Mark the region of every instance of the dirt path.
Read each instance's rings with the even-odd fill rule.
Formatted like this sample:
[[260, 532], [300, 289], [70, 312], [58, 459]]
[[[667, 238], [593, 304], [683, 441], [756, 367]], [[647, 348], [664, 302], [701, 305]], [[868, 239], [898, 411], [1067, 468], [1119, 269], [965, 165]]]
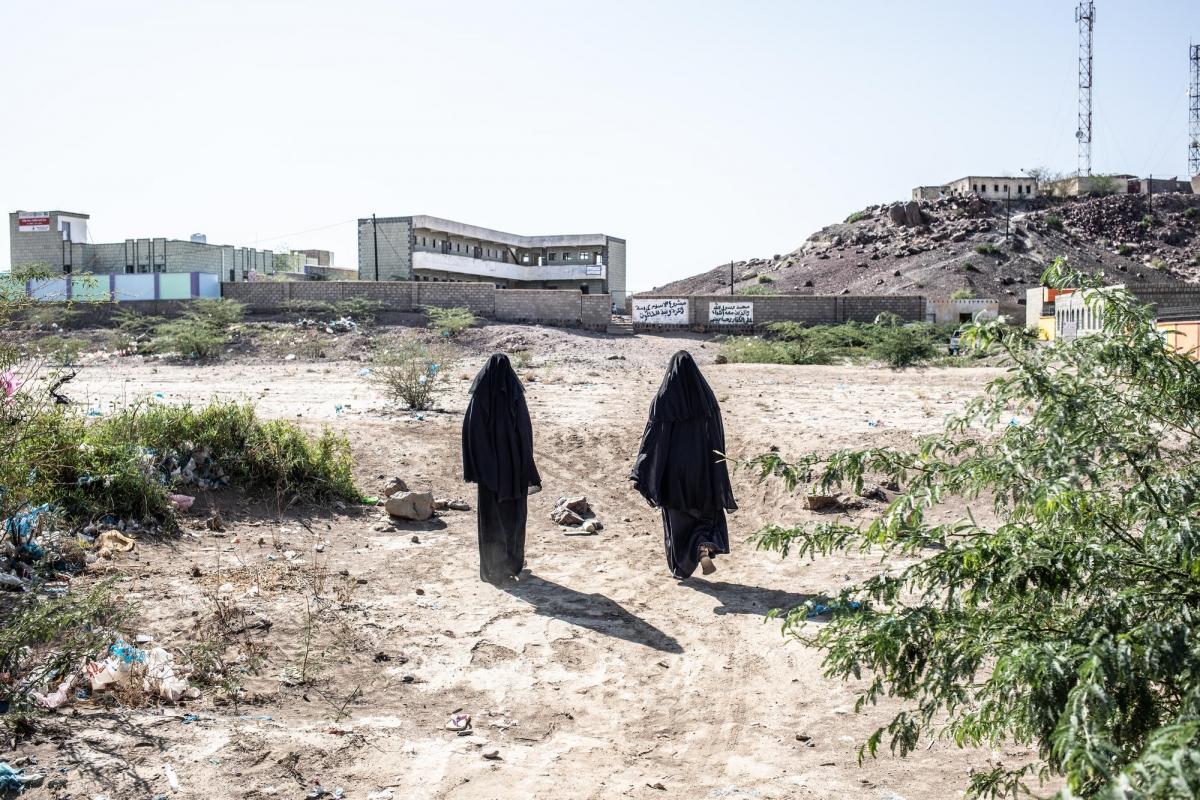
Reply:
[[[180, 650], [202, 644], [215, 611], [260, 625], [235, 636], [216, 654], [235, 666], [231, 695], [211, 686], [189, 707], [110, 712], [82, 704], [63, 718], [68, 735], [49, 736], [10, 755], [36, 755], [43, 770], [66, 785], [35, 790], [28, 797], [302, 798], [317, 783], [361, 800], [390, 788], [394, 798], [931, 798], [956, 796], [969, 770], [987, 767], [990, 754], [938, 744], [903, 761], [886, 756], [858, 768], [855, 749], [894, 706], [853, 713], [856, 685], [823, 679], [817, 652], [784, 640], [766, 612], [839, 587], [880, 568], [875, 560], [849, 559], [811, 563], [754, 551], [742, 541], [762, 523], [807, 518], [796, 499], [737, 475], [734, 488], [742, 508], [730, 521], [734, 553], [719, 560], [714, 580], [673, 581], [665, 569], [659, 522], [626, 480], [653, 392], [671, 352], [686, 344], [697, 355], [723, 406], [731, 455], [750, 456], [777, 444], [788, 455], [847, 445], [907, 445], [973, 396], [995, 370], [892, 371], [861, 368], [714, 365], [715, 345], [669, 338], [609, 339], [495, 326], [472, 334], [473, 357], [455, 373], [473, 374], [489, 344], [531, 335], [532, 366], [524, 372], [545, 492], [530, 498], [527, 580], [504, 591], [478, 581], [474, 513], [448, 512], [428, 524], [393, 526], [374, 508], [363, 516], [336, 509], [289, 512], [281, 523], [264, 507], [201, 496], [197, 510], [221, 503], [230, 524], [223, 535], [195, 527], [174, 547], [144, 545], [123, 563], [122, 594], [139, 607], [139, 628], [163, 646]], [[127, 361], [87, 368], [77, 381], [97, 407], [159, 392], [158, 402], [203, 402], [213, 396], [253, 398], [263, 415], [334, 425], [351, 438], [361, 484], [373, 494], [390, 475], [475, 504], [472, 489], [461, 482], [458, 438], [468, 382], [456, 378], [442, 412], [415, 418], [389, 408], [361, 374], [362, 362], [243, 364], [203, 368], [138, 364]], [[558, 495], [585, 493], [606, 525], [599, 536], [565, 536], [547, 517]], [[458, 736], [443, 725], [459, 708], [474, 717], [473, 736]], [[180, 789], [172, 793], [163, 770], [170, 763]]]

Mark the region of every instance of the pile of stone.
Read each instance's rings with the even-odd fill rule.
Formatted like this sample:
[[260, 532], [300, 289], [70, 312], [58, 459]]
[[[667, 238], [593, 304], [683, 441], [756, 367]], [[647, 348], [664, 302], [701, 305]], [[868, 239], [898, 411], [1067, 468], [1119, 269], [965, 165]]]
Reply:
[[410, 491], [403, 478], [395, 477], [385, 487], [381, 493], [384, 499], [384, 508], [388, 515], [397, 519], [413, 521], [424, 521], [433, 517], [437, 511], [451, 510], [470, 511], [470, 505], [462, 500], [456, 499], [452, 500], [435, 498], [432, 491]]
[[564, 528], [585, 533], [595, 533], [604, 528], [603, 524], [595, 516], [585, 496], [560, 497], [550, 515], [551, 520]]

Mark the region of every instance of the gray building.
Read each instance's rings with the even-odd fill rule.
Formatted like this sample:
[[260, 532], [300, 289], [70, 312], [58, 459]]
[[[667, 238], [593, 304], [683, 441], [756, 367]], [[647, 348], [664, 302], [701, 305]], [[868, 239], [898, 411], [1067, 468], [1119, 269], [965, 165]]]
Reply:
[[189, 241], [159, 237], [127, 239], [117, 243], [92, 243], [88, 234], [89, 215], [56, 210], [35, 212], [18, 211], [10, 213], [10, 260], [12, 269], [34, 264], [46, 265], [52, 274], [92, 273], [107, 274], [206, 272], [218, 275], [223, 282], [249, 281], [252, 272], [259, 275], [277, 272], [278, 263], [272, 251], [205, 243], [201, 234], [193, 235]]
[[626, 300], [626, 240], [603, 234], [522, 236], [430, 216], [416, 215], [400, 217], [363, 218], [358, 220], [359, 280], [408, 281], [487, 282], [506, 289], [578, 289], [584, 293], [609, 293], [614, 307], [623, 308]]

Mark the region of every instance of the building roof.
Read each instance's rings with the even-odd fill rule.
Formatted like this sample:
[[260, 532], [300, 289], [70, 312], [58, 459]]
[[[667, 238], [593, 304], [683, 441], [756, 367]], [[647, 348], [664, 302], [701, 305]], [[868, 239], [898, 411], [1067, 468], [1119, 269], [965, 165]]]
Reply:
[[[610, 240], [624, 242], [620, 238], [598, 233], [594, 234], [578, 234], [531, 236], [519, 235], [427, 215], [414, 215], [406, 217], [377, 218], [377, 221], [409, 221], [414, 228], [427, 229], [468, 238], [525, 248], [536, 248], [550, 246], [603, 246]], [[359, 224], [370, 222], [372, 218], [359, 218]]]

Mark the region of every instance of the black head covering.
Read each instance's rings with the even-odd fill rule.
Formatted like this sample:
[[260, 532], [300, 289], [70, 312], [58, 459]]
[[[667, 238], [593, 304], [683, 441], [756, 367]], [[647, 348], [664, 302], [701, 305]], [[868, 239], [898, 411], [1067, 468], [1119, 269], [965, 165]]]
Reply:
[[726, 465], [721, 454], [725, 452], [724, 430], [718, 401], [688, 351], [679, 351], [674, 355], [652, 404], [636, 462], [630, 477], [636, 488], [652, 506], [700, 512], [736, 509]]
[[464, 480], [479, 484], [496, 493], [499, 499], [508, 500], [525, 497], [529, 486], [540, 485], [541, 481], [533, 459], [532, 428], [522, 386], [507, 357], [502, 354], [493, 354], [475, 378], [470, 390], [471, 396], [464, 419], [462, 438]]

